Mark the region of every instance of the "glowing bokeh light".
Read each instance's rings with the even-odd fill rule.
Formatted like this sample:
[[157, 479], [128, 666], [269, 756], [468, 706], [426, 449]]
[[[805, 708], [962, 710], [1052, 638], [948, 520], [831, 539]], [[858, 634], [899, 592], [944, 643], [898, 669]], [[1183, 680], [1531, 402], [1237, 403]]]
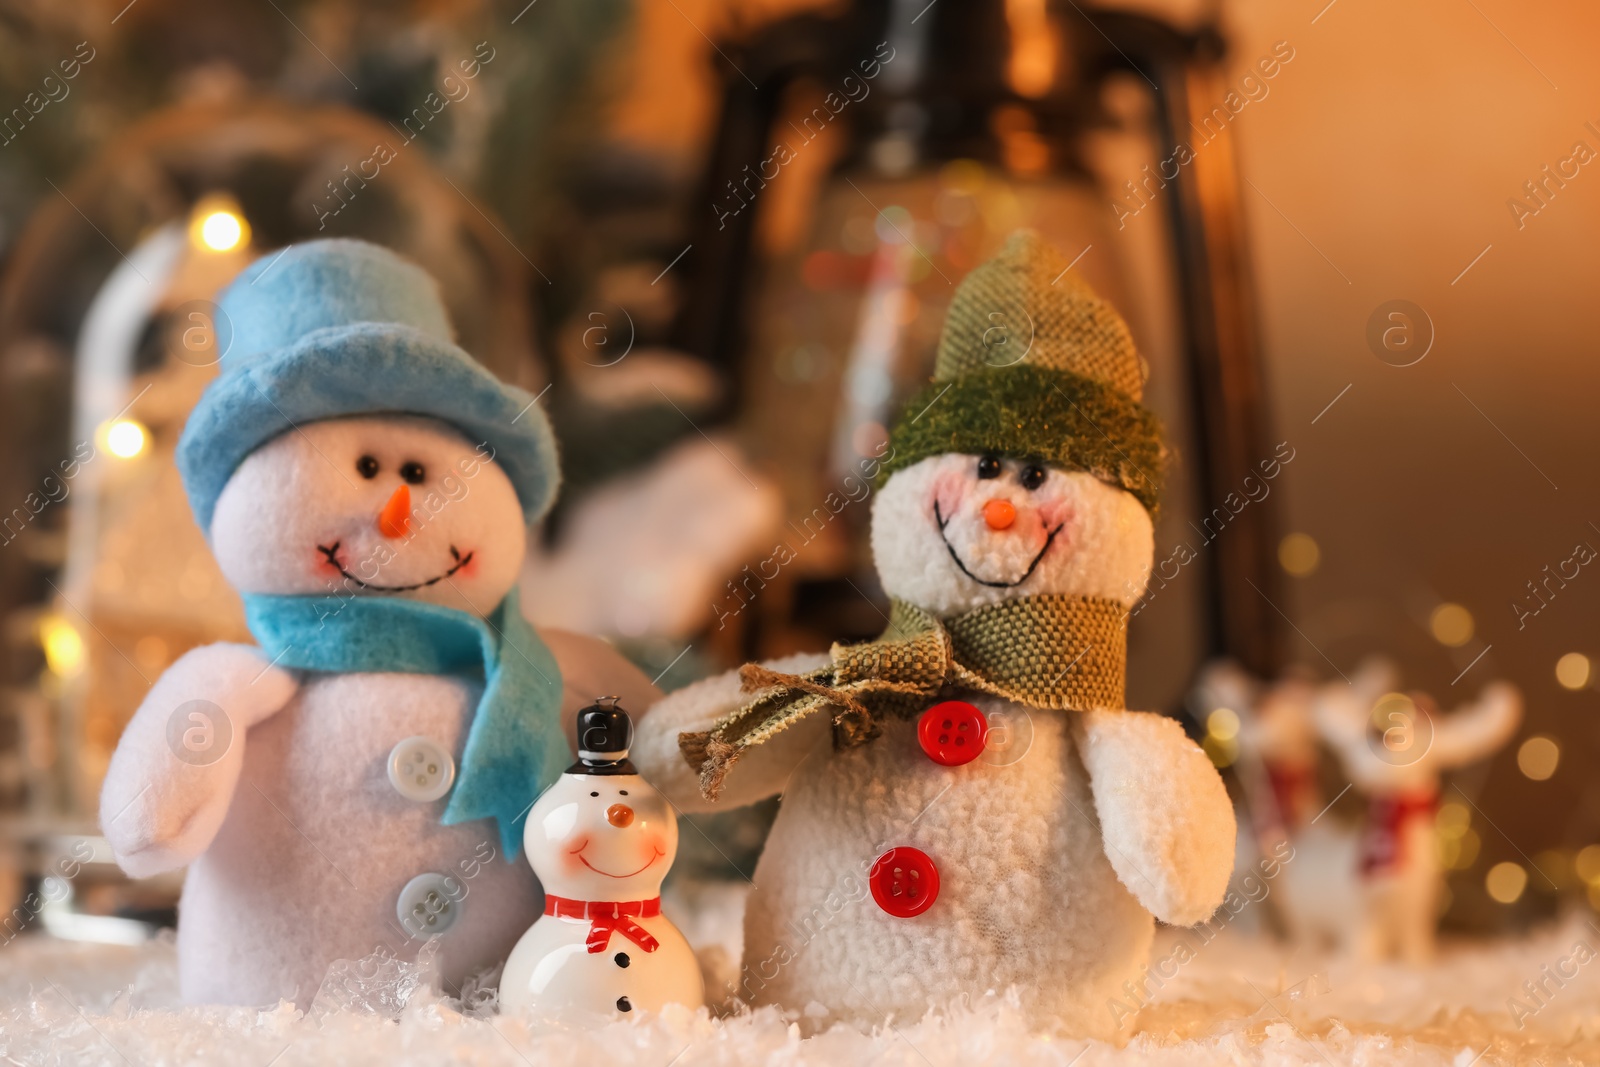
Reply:
[[221, 252], [232, 250], [240, 244], [244, 236], [244, 226], [241, 218], [232, 212], [219, 210], [206, 215], [201, 222], [200, 231], [202, 241], [210, 249]]
[[1555, 671], [1558, 682], [1564, 687], [1570, 690], [1580, 690], [1588, 684], [1591, 674], [1591, 663], [1586, 655], [1576, 652], [1570, 652], [1560, 657], [1556, 665]]
[[1559, 763], [1560, 755], [1559, 745], [1551, 738], [1543, 736], [1535, 736], [1527, 739], [1518, 749], [1517, 760], [1519, 768], [1525, 776], [1535, 781], [1544, 781], [1553, 776]]
[[67, 676], [76, 672], [82, 664], [84, 653], [82, 637], [70, 623], [58, 616], [49, 616], [40, 625], [40, 638], [48, 669], [59, 676]]
[[108, 427], [106, 434], [107, 447], [116, 456], [126, 459], [139, 455], [146, 447], [148, 436], [143, 426], [132, 420], [121, 419], [114, 422]]
[[1230, 741], [1237, 737], [1240, 726], [1239, 716], [1231, 709], [1224, 707], [1219, 707], [1211, 712], [1207, 719], [1207, 728], [1209, 735], [1220, 741]]
[[1430, 631], [1438, 642], [1449, 647], [1459, 647], [1471, 640], [1475, 630], [1475, 622], [1470, 612], [1460, 604], [1444, 603], [1435, 608], [1430, 617]]
[[1485, 887], [1489, 897], [1502, 904], [1511, 904], [1520, 899], [1526, 887], [1528, 879], [1527, 871], [1519, 864], [1507, 860], [1491, 866], [1485, 877]]
[[1305, 577], [1315, 572], [1320, 564], [1320, 548], [1317, 543], [1310, 535], [1299, 532], [1293, 532], [1284, 537], [1279, 545], [1278, 556], [1280, 564], [1286, 572], [1295, 577]]

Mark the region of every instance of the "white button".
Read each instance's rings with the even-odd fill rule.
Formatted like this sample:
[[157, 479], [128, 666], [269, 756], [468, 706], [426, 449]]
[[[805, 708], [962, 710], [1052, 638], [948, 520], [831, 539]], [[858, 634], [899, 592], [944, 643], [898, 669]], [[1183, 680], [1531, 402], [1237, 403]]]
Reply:
[[390, 753], [387, 766], [388, 777], [394, 787], [402, 796], [417, 802], [430, 802], [445, 796], [453, 784], [455, 769], [451, 755], [435, 742], [424, 736], [414, 736], [398, 743]]
[[464, 887], [459, 880], [430, 871], [409, 880], [398, 895], [397, 915], [402, 926], [414, 939], [424, 940], [447, 932], [459, 919], [463, 908]]

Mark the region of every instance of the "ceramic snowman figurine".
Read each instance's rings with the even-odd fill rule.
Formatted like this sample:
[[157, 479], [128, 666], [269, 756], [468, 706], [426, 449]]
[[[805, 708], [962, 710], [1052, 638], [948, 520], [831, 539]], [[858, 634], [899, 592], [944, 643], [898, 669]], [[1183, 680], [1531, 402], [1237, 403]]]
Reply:
[[744, 966], [735, 998], [803, 1011], [809, 1020], [915, 1021], [931, 1010], [1015, 988], [1038, 1025], [1088, 1036], [1128, 1037], [1141, 997], [1155, 919], [1186, 925], [1207, 919], [1223, 899], [1236, 838], [1232, 805], [1212, 764], [1172, 718], [1124, 710], [1126, 618], [1148, 577], [1162, 448], [1154, 418], [1139, 405], [1143, 368], [1124, 323], [1035, 234], [1021, 233], [957, 288], [940, 342], [934, 383], [908, 403], [884, 457], [870, 530], [876, 567], [892, 605], [887, 631], [874, 642], [742, 669], [670, 694], [641, 725], [633, 756], [644, 774], [686, 811], [742, 804], [782, 792], [784, 801], [756, 872], [746, 915]]
[[526, 809], [572, 758], [564, 725], [597, 692], [620, 690], [644, 708], [654, 688], [604, 643], [574, 635], [536, 631], [523, 620], [515, 590], [529, 523], [546, 512], [556, 489], [558, 464], [548, 422], [527, 393], [500, 383], [454, 343], [435, 283], [423, 270], [372, 244], [335, 239], [294, 246], [252, 265], [220, 298], [219, 330], [232, 332], [223, 364], [189, 419], [176, 457], [193, 509], [225, 576], [242, 593], [255, 645], [214, 644], [189, 651], [159, 679], [124, 730], [102, 792], [101, 825], [122, 868], [137, 878], [188, 865], [176, 938], [181, 992], [186, 1001], [262, 1005], [314, 997], [332, 961], [386, 953], [404, 958], [434, 937], [447, 991], [502, 960], [540, 908], [539, 889], [526, 864], [516, 861]]
[[1508, 742], [1522, 719], [1522, 702], [1518, 689], [1505, 682], [1490, 683], [1476, 701], [1444, 716], [1425, 694], [1390, 692], [1375, 696], [1360, 678], [1394, 678], [1394, 668], [1378, 660], [1364, 665], [1354, 685], [1333, 682], [1321, 688], [1315, 707], [1318, 726], [1357, 789], [1368, 797], [1368, 810], [1356, 850], [1361, 902], [1360, 923], [1351, 940], [1360, 956], [1372, 960], [1398, 957], [1410, 963], [1424, 963], [1433, 956], [1442, 877], [1436, 841], [1435, 821], [1442, 772], [1486, 758]]
[[579, 760], [533, 805], [524, 834], [527, 859], [546, 891], [544, 915], [522, 937], [508, 959], [498, 992], [502, 1010], [558, 1016], [571, 1009], [609, 1015], [658, 1010], [670, 1003], [698, 1009], [705, 999], [697, 958], [681, 933], [660, 911], [660, 886], [676, 855], [678, 836], [675, 812], [628, 760], [633, 731], [630, 719], [611, 698], [579, 714]]

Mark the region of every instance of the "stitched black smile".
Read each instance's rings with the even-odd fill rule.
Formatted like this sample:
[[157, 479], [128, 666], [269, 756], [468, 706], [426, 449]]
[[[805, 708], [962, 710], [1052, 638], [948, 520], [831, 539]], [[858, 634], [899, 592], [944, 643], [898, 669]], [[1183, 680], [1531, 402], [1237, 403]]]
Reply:
[[412, 591], [433, 585], [452, 576], [473, 559], [474, 553], [470, 551], [463, 557], [454, 546], [450, 546], [450, 551], [456, 562], [446, 572], [424, 581], [408, 585], [389, 586], [379, 585], [364, 581], [349, 572], [339, 561], [336, 554], [343, 542], [336, 542], [331, 546], [317, 545], [318, 550], [325, 556], [327, 562], [334, 566], [344, 577], [360, 588], [383, 592], [397, 592]]
[[1008, 588], [1017, 586], [1028, 580], [1051, 545], [1055, 536], [1062, 530], [1064, 523], [1051, 530], [1039, 552], [1032, 560], [1023, 574], [1014, 581], [1007, 582], [986, 580], [978, 577], [968, 569], [943, 533], [949, 520], [942, 517], [937, 499], [934, 503], [934, 511], [939, 530], [950, 556], [960, 570], [972, 580], [984, 586], [996, 588]]

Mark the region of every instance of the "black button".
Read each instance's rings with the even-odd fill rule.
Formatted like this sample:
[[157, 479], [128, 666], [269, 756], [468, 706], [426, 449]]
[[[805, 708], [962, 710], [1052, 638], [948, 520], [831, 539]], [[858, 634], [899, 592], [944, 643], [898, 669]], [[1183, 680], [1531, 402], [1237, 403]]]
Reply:
[[618, 997], [617, 1004], [618, 1011], [629, 1012], [632, 1008], [631, 1004], [626, 996]]
[[626, 952], [617, 952], [614, 957], [616, 965], [623, 968], [627, 968], [631, 962], [630, 958]]

